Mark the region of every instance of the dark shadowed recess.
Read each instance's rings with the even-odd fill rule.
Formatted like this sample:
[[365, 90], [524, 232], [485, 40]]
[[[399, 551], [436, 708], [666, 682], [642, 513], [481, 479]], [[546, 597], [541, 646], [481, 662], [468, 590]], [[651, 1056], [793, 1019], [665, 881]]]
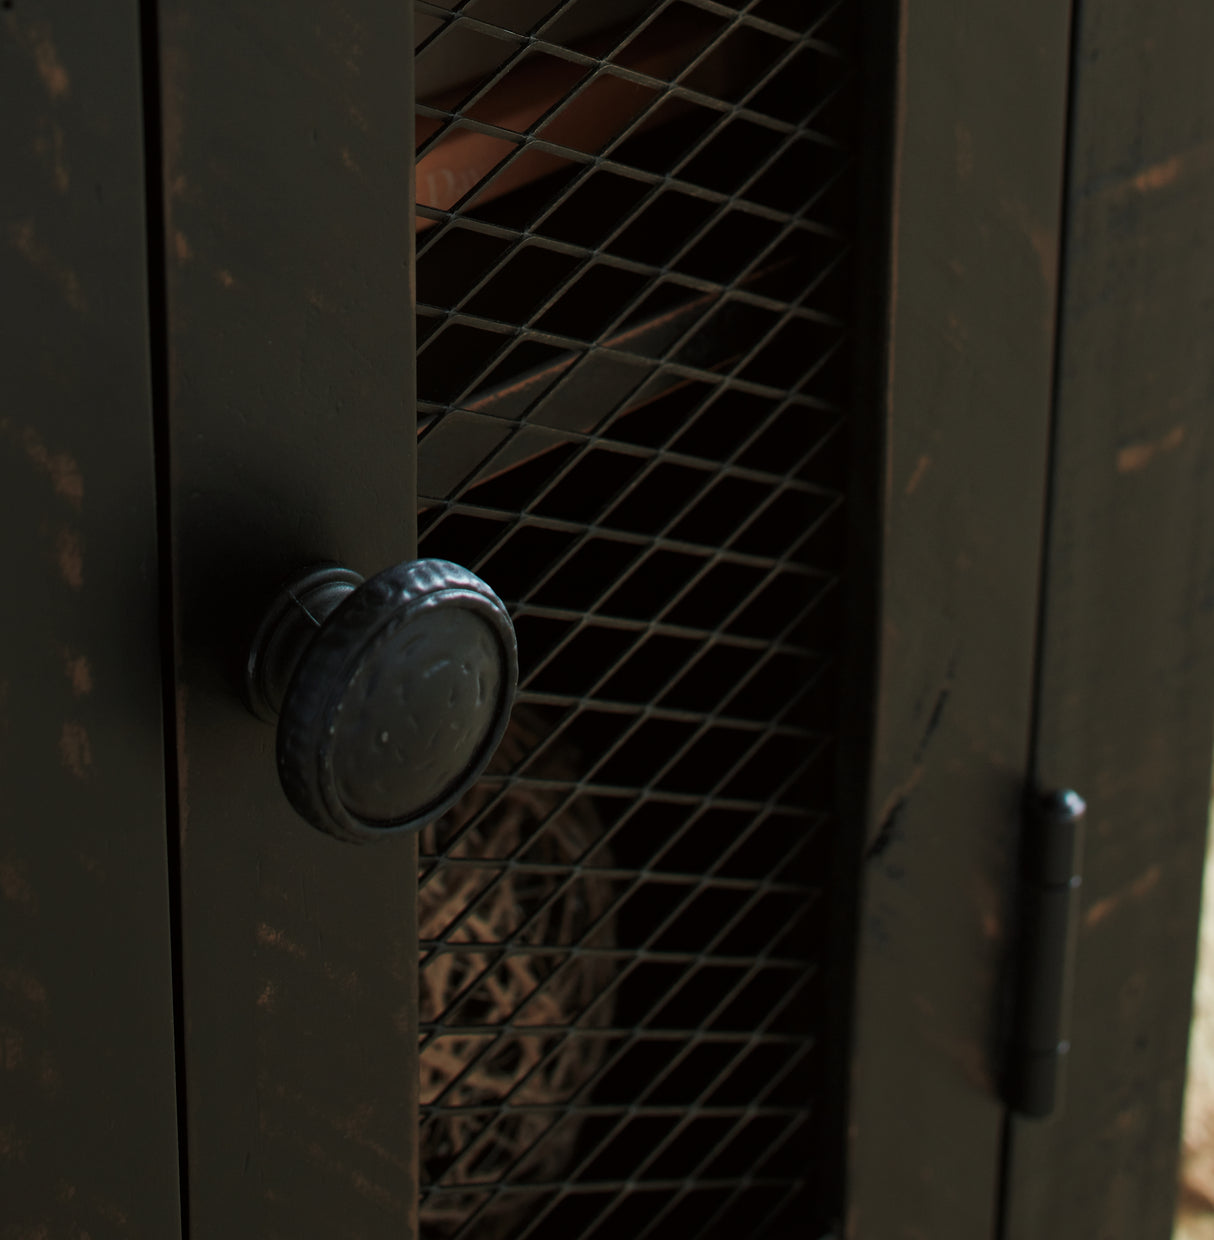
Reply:
[[834, 788], [844, 575], [855, 153], [856, 19], [847, 2], [620, 4], [608, 29], [596, 3], [417, 3], [419, 553], [453, 559], [478, 571], [508, 603], [519, 631], [521, 692], [511, 736], [478, 789], [422, 839], [422, 1222], [430, 1235], [463, 1236], [784, 1236], [826, 1227], [840, 1203], [808, 1187], [837, 1156], [823, 1073], [835, 1015], [824, 988], [837, 823]]

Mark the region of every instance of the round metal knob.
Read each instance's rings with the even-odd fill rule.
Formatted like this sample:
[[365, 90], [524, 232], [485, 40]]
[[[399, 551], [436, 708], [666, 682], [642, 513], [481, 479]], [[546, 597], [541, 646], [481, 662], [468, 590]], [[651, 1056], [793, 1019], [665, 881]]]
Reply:
[[313, 826], [343, 839], [361, 842], [420, 827], [444, 813], [483, 771], [506, 729], [517, 682], [517, 650], [513, 626], [501, 600], [475, 574], [451, 562], [430, 559], [405, 562], [367, 579], [336, 565], [320, 565], [300, 574], [273, 601], [253, 641], [245, 668], [249, 706], [262, 718], [277, 722], [277, 764], [282, 786], [293, 807]]

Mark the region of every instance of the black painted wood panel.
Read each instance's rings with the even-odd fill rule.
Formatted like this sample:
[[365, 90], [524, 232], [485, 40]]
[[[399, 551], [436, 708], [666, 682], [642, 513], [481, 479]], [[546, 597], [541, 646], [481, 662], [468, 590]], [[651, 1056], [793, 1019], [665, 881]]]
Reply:
[[7, 578], [0, 596], [0, 1235], [171, 1238], [180, 1234], [153, 457], [150, 389], [138, 5], [124, 0], [103, 6], [72, 0], [20, 0], [0, 6], [0, 558]]
[[1020, 800], [1027, 770], [1047, 452], [1067, 84], [1067, 14], [1064, 6], [1021, 2], [986, 5], [871, 5], [866, 12], [871, 48], [898, 32], [882, 71], [893, 76], [894, 149], [888, 187], [866, 210], [888, 213], [889, 258], [881, 401], [870, 451], [881, 452], [881, 526], [874, 538], [883, 561], [876, 588], [875, 742], [863, 822], [854, 1033], [850, 1071], [848, 1235], [879, 1240], [971, 1240], [992, 1235], [996, 1218], [1003, 1111], [998, 1091], [997, 1052]]
[[293, 814], [277, 784], [271, 728], [247, 714], [237, 687], [244, 640], [282, 576], [318, 560], [336, 560], [366, 574], [408, 557], [414, 549], [411, 252], [411, 6], [288, 0], [250, 4], [169, 0], [160, 11], [172, 530], [177, 627], [177, 776], [187, 1068], [188, 1214], [191, 1237], [399, 1237], [416, 1234], [416, 852], [411, 838], [360, 847], [323, 836]]
[[1214, 83], [1208, 73], [1214, 11], [1180, 0], [1145, 7], [1122, 0], [1087, 0], [1078, 10], [1050, 532], [1035, 766], [1041, 783], [1079, 787], [1090, 805], [1065, 1109], [1055, 1123], [1015, 1122], [1009, 1161], [1008, 1238], [1098, 1236], [1105, 1240], [1163, 1240], [1171, 1234], [1184, 1074], [1209, 791], [1214, 711], [1214, 351], [1214, 230]]

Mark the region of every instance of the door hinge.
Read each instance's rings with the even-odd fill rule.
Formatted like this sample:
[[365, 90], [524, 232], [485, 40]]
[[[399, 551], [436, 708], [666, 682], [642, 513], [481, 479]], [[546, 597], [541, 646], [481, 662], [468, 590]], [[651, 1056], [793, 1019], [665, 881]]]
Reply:
[[1070, 998], [1078, 917], [1083, 825], [1086, 803], [1075, 791], [1063, 790], [1033, 797], [1026, 809], [1019, 866], [1019, 926], [1004, 1080], [1005, 1101], [1010, 1108], [1029, 1117], [1050, 1117], [1060, 1105], [1064, 1064], [1070, 1048], [1068, 1039]]

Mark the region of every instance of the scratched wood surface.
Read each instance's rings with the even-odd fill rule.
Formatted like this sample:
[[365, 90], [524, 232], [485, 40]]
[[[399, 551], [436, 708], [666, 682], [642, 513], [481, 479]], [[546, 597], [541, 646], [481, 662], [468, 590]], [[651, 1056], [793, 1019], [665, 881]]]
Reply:
[[885, 459], [875, 753], [866, 816], [851, 1094], [847, 1235], [873, 1240], [972, 1240], [993, 1235], [1003, 1115], [995, 1077], [995, 1050], [1019, 803], [1027, 767], [1046, 459], [1067, 73], [1067, 13], [1047, 0], [1000, 2], [976, 8], [954, 4], [870, 8], [870, 29], [897, 28], [892, 70], [897, 77], [884, 419]]
[[0, 596], [0, 1235], [7, 1237], [171, 1237], [180, 1235], [158, 617], [137, 4], [123, 0], [102, 7], [77, 0], [21, 0], [0, 7], [0, 537], [7, 582]]
[[1051, 1126], [1017, 1122], [1012, 1138], [1008, 1238], [1097, 1236], [1104, 1240], [1165, 1240], [1171, 1228], [1209, 784], [1214, 708], [1214, 328], [1214, 83], [1209, 71], [1214, 9], [1177, 0], [1146, 6], [1127, 0], [1091, 0], [1079, 9], [1072, 137], [1041, 712], [1035, 763], [1043, 783], [1076, 785], [1089, 800], [1089, 827], [1065, 1114]]
[[411, 6], [336, 0], [168, 0], [161, 8], [172, 513], [179, 650], [177, 677], [189, 1224], [191, 1238], [405, 1237], [416, 1234], [416, 850], [409, 839], [362, 847], [334, 841], [295, 818], [276, 781], [272, 728], [253, 719], [240, 703], [237, 673], [248, 631], [286, 573], [320, 560], [336, 560], [368, 574], [414, 551], [411, 289]]

